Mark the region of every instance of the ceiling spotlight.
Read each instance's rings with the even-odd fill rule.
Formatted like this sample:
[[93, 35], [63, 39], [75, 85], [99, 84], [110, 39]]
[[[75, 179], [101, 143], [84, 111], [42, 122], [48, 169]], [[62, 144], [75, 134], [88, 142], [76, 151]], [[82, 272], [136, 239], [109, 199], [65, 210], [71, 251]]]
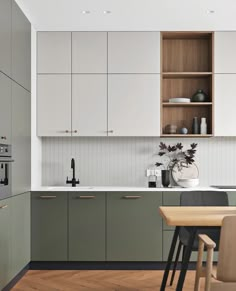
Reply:
[[90, 14], [90, 11], [88, 10], [84, 10], [80, 13], [85, 14]]
[[109, 10], [104, 10], [103, 13], [106, 14], [111, 14], [111, 11]]
[[216, 12], [213, 10], [208, 9], [206, 12], [208, 14], [214, 14]]

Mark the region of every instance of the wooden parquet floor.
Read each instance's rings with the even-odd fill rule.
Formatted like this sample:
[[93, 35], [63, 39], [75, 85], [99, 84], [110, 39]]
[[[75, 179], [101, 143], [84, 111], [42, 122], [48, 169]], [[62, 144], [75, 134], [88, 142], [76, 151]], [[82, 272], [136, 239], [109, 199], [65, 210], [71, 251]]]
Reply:
[[[161, 271], [87, 271], [61, 271], [55, 270], [51, 271], [40, 271], [30, 270], [25, 275], [11, 291], [155, 291], [159, 291], [163, 272]], [[188, 271], [183, 291], [193, 291], [195, 271]], [[174, 291], [176, 286], [175, 284], [171, 287], [166, 288], [166, 291]], [[178, 273], [176, 273], [176, 280], [178, 277]]]

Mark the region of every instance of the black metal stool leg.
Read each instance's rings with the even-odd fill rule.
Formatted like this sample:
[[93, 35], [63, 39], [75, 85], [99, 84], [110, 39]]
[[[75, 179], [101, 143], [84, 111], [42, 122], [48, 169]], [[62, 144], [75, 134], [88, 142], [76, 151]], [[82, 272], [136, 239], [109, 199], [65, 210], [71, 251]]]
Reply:
[[179, 227], [178, 225], [175, 229], [175, 230], [171, 245], [168, 257], [168, 259], [165, 270], [163, 277], [161, 286], [160, 291], [164, 291], [165, 289], [168, 277], [170, 268], [172, 261], [175, 248], [179, 233]]
[[182, 263], [181, 270], [177, 285], [176, 291], [182, 291], [183, 289], [184, 282], [186, 274], [188, 268], [188, 264], [190, 259], [191, 254], [197, 230], [197, 228], [196, 227], [192, 227], [192, 228], [188, 242], [188, 244], [184, 253], [184, 258]]
[[173, 267], [171, 278], [170, 282], [170, 286], [172, 286], [174, 279], [175, 275], [178, 262], [181, 249], [182, 245], [181, 241], [179, 241], [178, 247], [175, 260]]

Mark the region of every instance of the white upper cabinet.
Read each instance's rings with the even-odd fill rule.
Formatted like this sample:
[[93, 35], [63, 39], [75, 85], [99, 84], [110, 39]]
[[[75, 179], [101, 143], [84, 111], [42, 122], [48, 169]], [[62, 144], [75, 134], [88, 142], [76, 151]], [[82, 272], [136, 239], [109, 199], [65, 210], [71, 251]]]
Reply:
[[57, 74], [59, 75], [38, 75], [37, 103], [37, 132], [38, 136], [71, 136], [71, 75]]
[[108, 76], [108, 136], [160, 136], [160, 75], [156, 74], [113, 74]]
[[160, 73], [160, 32], [108, 32], [108, 72], [111, 73]]
[[72, 35], [72, 73], [107, 73], [107, 32], [73, 32]]
[[71, 32], [38, 32], [37, 43], [38, 41], [37, 59], [38, 57], [38, 73], [71, 73]]
[[80, 74], [78, 75], [73, 75], [72, 78], [72, 132], [73, 136], [107, 136], [107, 74], [95, 74], [97, 75], [89, 74], [84, 75]]
[[215, 73], [236, 73], [236, 32], [215, 32]]
[[215, 77], [215, 136], [236, 136], [236, 126], [235, 128], [236, 120], [236, 115], [235, 111], [236, 105], [236, 100], [235, 96], [236, 88], [236, 74], [216, 74]]

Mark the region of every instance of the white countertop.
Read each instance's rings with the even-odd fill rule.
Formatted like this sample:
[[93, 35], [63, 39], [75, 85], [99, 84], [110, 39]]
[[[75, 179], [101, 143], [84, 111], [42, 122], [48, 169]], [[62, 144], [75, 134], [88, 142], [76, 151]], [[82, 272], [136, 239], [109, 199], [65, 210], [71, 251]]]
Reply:
[[224, 191], [228, 192], [232, 191], [236, 191], [236, 189], [220, 189], [212, 187], [205, 187], [183, 188], [179, 187], [167, 188], [155, 188], [141, 187], [109, 186], [79, 186], [75, 187], [69, 186], [42, 186], [40, 187], [32, 188], [31, 191], [37, 191], [54, 192], [58, 192], [62, 191], [69, 192], [101, 192], [168, 192], [166, 191], [170, 192], [177, 191], [175, 192], [192, 191]]

